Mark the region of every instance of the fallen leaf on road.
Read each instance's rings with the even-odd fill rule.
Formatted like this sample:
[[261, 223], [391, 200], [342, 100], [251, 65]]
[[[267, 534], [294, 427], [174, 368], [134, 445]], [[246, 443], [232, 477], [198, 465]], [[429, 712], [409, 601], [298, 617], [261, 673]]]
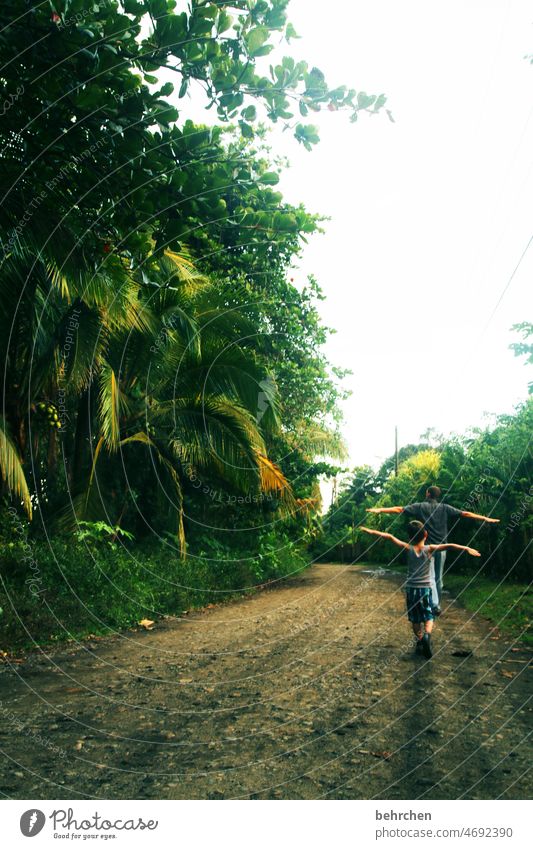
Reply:
[[366, 749], [358, 749], [356, 753], [364, 754], [368, 754], [375, 757], [386, 759], [390, 759], [392, 756], [392, 752], [388, 751], [381, 751], [381, 752], [365, 750]]
[[80, 693], [84, 692], [84, 688], [80, 687], [70, 687], [65, 689], [65, 692], [71, 694]]
[[501, 673], [504, 677], [512, 679], [515, 675], [515, 673], [510, 671], [504, 670], [502, 670]]
[[78, 740], [74, 746], [75, 750], [80, 751], [83, 747], [84, 743], [82, 740]]
[[153, 629], [154, 621], [147, 619], [141, 619], [138, 624], [148, 630], [152, 630]]

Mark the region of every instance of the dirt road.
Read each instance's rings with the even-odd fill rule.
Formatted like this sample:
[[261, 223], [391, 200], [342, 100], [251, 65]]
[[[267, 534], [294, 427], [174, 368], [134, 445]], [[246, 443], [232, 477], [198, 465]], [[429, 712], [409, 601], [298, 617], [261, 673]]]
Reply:
[[157, 623], [155, 628], [65, 647], [48, 655], [32, 654], [16, 665], [6, 661], [0, 673], [0, 747], [3, 751], [0, 793], [10, 798], [278, 798], [282, 799], [353, 798], [531, 798], [533, 789], [530, 769], [531, 691], [530, 653], [496, 636], [486, 622], [452, 603], [439, 621], [434, 638], [435, 657], [430, 661], [414, 656], [405, 617], [399, 577], [367, 571], [362, 567], [317, 565], [288, 584], [239, 601]]

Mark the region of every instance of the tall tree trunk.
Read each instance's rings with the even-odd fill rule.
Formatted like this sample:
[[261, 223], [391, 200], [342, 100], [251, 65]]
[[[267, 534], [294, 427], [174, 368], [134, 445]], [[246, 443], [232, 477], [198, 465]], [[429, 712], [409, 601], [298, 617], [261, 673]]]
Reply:
[[58, 450], [57, 435], [55, 428], [50, 428], [48, 447], [47, 466], [47, 474], [48, 476], [55, 472], [57, 461]]
[[91, 395], [89, 386], [82, 394], [78, 403], [72, 458], [69, 477], [71, 488], [74, 488], [83, 478], [86, 468], [86, 458], [88, 455], [88, 444], [90, 420], [90, 413]]

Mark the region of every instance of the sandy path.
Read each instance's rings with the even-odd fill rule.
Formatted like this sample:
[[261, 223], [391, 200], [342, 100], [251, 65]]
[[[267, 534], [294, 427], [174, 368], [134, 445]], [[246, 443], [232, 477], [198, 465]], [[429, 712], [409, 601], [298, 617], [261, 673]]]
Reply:
[[[161, 622], [150, 632], [132, 632], [55, 651], [47, 657], [34, 653], [19, 665], [3, 664], [0, 676], [0, 746], [3, 751], [0, 792], [11, 798], [419, 798], [528, 798], [532, 796], [530, 731], [532, 715], [530, 653], [494, 635], [485, 622], [452, 603], [436, 627], [434, 658], [428, 662], [413, 655], [398, 578], [364, 571], [364, 567], [317, 565], [287, 585], [236, 602]], [[456, 651], [472, 651], [471, 656], [454, 656]]]

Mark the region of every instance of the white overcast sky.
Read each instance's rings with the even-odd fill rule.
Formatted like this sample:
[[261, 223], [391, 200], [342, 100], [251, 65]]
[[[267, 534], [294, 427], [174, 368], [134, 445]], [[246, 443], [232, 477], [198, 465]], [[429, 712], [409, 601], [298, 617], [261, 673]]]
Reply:
[[352, 464], [377, 464], [394, 450], [394, 425], [398, 424], [400, 444], [415, 441], [429, 426], [446, 433], [484, 424], [484, 413], [508, 412], [527, 395], [528, 369], [507, 348], [515, 338], [510, 325], [532, 318], [533, 245], [489, 324], [490, 316], [533, 230], [533, 68], [524, 57], [533, 50], [533, 5], [519, 0], [456, 0], [446, 3], [382, 0], [362, 3], [345, 0], [290, 0], [289, 16], [302, 40], [291, 43], [290, 53], [322, 68], [332, 86], [342, 83], [372, 93], [385, 92], [396, 123], [384, 116], [363, 117], [353, 126], [342, 113], [318, 115], [322, 142], [308, 154], [285, 134], [272, 137], [274, 147], [290, 156], [291, 168], [282, 175], [281, 189], [289, 200], [331, 217], [325, 236], [316, 236], [305, 251], [298, 278], [315, 273], [328, 299], [320, 306], [325, 322], [338, 330], [326, 348], [332, 361], [354, 372], [346, 382], [353, 394], [345, 406], [345, 432]]
[[[450, 0], [446, 4], [419, 0], [290, 0], [289, 17], [301, 38], [280, 50], [322, 68], [331, 87], [341, 84], [373, 94], [386, 93], [395, 124], [382, 113], [350, 124], [346, 114], [326, 112], [312, 117], [320, 128], [321, 142], [308, 154], [289, 134], [275, 128], [270, 137], [272, 149], [289, 157], [292, 166], [283, 172], [280, 187], [287, 200], [329, 217], [325, 235], [313, 237], [294, 276], [297, 285], [304, 285], [307, 273], [315, 274], [328, 299], [319, 306], [326, 324], [338, 330], [326, 347], [331, 362], [354, 371], [344, 384], [354, 393], [346, 404], [344, 433], [350, 450], [349, 465], [377, 465], [394, 450], [394, 426], [398, 425], [400, 445], [416, 441], [429, 426], [445, 434], [487, 424], [486, 414], [510, 412], [526, 395], [530, 371], [508, 348], [517, 338], [510, 325], [533, 318], [533, 244], [492, 317], [491, 316], [533, 231], [533, 67], [525, 57], [533, 51], [533, 6], [524, 0]], [[187, 112], [198, 121], [210, 122], [201, 98], [187, 105]]]

